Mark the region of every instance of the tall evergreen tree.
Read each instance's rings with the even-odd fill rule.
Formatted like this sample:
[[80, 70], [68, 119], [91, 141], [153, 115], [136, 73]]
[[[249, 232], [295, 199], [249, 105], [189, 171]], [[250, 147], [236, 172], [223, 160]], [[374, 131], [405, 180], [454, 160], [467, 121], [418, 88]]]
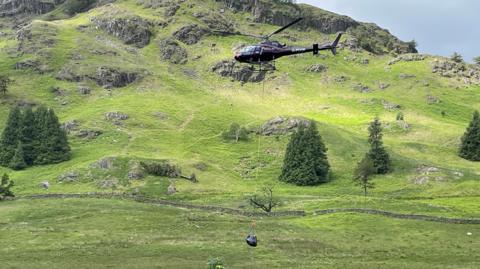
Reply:
[[22, 118], [21, 110], [17, 106], [10, 111], [0, 142], [0, 164], [3, 166], [8, 166], [12, 157], [14, 156], [16, 148], [17, 148], [19, 139], [19, 134]]
[[472, 119], [464, 135], [461, 140], [461, 144], [460, 149], [459, 156], [465, 159], [472, 161], [480, 161], [480, 113], [477, 111], [475, 111]]
[[9, 167], [14, 170], [21, 170], [27, 167], [27, 163], [25, 161], [24, 153], [23, 148], [23, 144], [20, 142], [19, 142], [14, 155], [12, 159], [11, 159], [9, 163]]
[[70, 146], [69, 148], [66, 132], [62, 129], [59, 121], [53, 110], [54, 109], [48, 109], [45, 114], [43, 111], [39, 116], [44, 116], [43, 120], [39, 118], [39, 124], [42, 128], [40, 135], [40, 151], [39, 151], [36, 159], [36, 163], [41, 164], [57, 163], [71, 159], [70, 158]]
[[301, 126], [298, 131], [293, 134], [287, 147], [282, 172], [280, 179], [285, 182], [292, 183], [303, 186], [310, 185], [316, 185], [327, 182], [328, 180], [330, 166], [326, 155], [327, 149], [324, 144], [316, 126], [315, 122], [311, 122], [310, 126], [306, 128]]
[[25, 162], [29, 166], [33, 164], [36, 157], [35, 144], [36, 139], [38, 131], [35, 125], [35, 116], [31, 108], [27, 108], [24, 113], [22, 121], [22, 125], [20, 131], [20, 139], [23, 145], [24, 157]]
[[369, 128], [369, 139], [368, 141], [371, 147], [368, 153], [369, 157], [373, 161], [375, 169], [378, 174], [387, 174], [390, 170], [390, 160], [389, 156], [384, 147], [382, 137], [383, 137], [380, 119], [376, 118], [370, 125]]

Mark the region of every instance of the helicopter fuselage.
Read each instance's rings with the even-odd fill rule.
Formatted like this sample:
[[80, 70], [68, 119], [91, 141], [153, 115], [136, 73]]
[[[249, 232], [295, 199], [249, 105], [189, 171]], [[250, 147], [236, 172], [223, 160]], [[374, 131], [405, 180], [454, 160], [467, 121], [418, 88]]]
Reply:
[[260, 64], [270, 62], [275, 60], [281, 57], [291, 55], [305, 53], [310, 52], [314, 52], [315, 48], [291, 47], [281, 44], [277, 42], [269, 42], [267, 43], [262, 43], [246, 47], [236, 54], [234, 58], [239, 62], [253, 64]]

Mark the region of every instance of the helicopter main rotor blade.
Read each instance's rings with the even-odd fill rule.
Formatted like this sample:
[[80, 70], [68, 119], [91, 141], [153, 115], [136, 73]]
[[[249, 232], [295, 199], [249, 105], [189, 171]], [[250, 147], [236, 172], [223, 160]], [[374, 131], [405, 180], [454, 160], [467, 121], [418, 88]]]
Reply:
[[268, 35], [264, 36], [264, 39], [268, 39], [267, 40], [272, 36], [279, 33], [296, 24], [302, 20], [303, 20], [303, 18], [299, 18], [285, 26], [283, 26], [283, 27]]
[[215, 30], [214, 29], [213, 33], [227, 36], [228, 35], [236, 35], [249, 37], [258, 38], [260, 39], [264, 37], [262, 36], [249, 34], [245, 34], [240, 32], [221, 31]]

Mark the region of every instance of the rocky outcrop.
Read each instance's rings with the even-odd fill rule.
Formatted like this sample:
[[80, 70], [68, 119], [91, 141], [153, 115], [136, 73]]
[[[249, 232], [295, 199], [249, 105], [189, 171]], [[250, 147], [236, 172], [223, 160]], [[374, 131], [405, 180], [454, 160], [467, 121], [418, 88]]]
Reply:
[[122, 120], [126, 120], [130, 117], [128, 115], [120, 112], [108, 112], [106, 113], [105, 114], [105, 119], [111, 121]]
[[312, 65], [307, 68], [306, 69], [307, 72], [319, 73], [327, 71], [328, 67], [326, 65], [322, 64], [316, 64]]
[[161, 55], [160, 55], [162, 59], [174, 64], [183, 64], [187, 63], [188, 59], [188, 54], [187, 50], [182, 47], [179, 43], [172, 39], [164, 39], [159, 41], [159, 46]]
[[56, 43], [56, 39], [58, 32], [56, 26], [50, 23], [35, 21], [25, 26], [18, 30], [16, 34], [16, 38], [18, 41], [17, 51], [21, 53], [30, 54], [34, 54], [45, 57], [49, 57], [49, 49], [53, 47]]
[[93, 139], [101, 135], [103, 132], [99, 130], [82, 129], [84, 130], [80, 130], [74, 135], [77, 136], [78, 138], [89, 139]]
[[252, 70], [250, 67], [245, 66], [239, 67], [234, 64], [237, 64], [233, 61], [224, 60], [214, 65], [210, 70], [223, 77], [229, 77], [236, 81], [239, 81], [243, 83], [251, 82], [255, 83], [260, 82], [264, 80], [267, 72], [265, 71], [260, 72]]
[[150, 21], [144, 19], [136, 15], [124, 15], [120, 16], [116, 14], [111, 16], [109, 12], [105, 14], [100, 16], [92, 17], [91, 22], [95, 25], [97, 29], [100, 29], [111, 35], [112, 35], [118, 38], [128, 45], [132, 45], [141, 48], [149, 44], [152, 34], [151, 29], [153, 25]]
[[202, 28], [195, 24], [190, 24], [192, 25], [187, 25], [182, 27], [173, 33], [173, 35], [175, 38], [188, 45], [190, 45], [198, 43], [202, 37], [208, 33], [207, 29]]
[[37, 60], [27, 59], [15, 63], [17, 64], [14, 65], [14, 69], [21, 70], [29, 69], [34, 71], [40, 74], [44, 74], [44, 73], [52, 71], [52, 69], [47, 65]]
[[83, 74], [73, 68], [69, 66], [64, 66], [58, 73], [56, 77], [58, 80], [62, 80], [74, 82], [80, 82], [85, 80], [90, 79], [96, 82], [100, 86], [107, 88], [113, 87], [117, 88], [126, 86], [142, 78], [146, 75], [146, 71], [139, 71], [124, 70], [117, 68], [104, 66], [97, 68], [96, 72], [92, 74]]
[[435, 59], [432, 66], [432, 72], [438, 74], [443, 77], [451, 78], [455, 78], [467, 84], [475, 84], [480, 85], [480, 66], [474, 65], [469, 65], [464, 63], [460, 63], [447, 59]]
[[311, 121], [307, 119], [299, 117], [290, 117], [278, 116], [269, 120], [262, 125], [260, 129], [260, 134], [267, 136], [276, 135], [284, 135], [292, 132], [296, 130], [301, 126], [307, 127], [311, 125]]
[[52, 0], [48, 1], [42, 0], [0, 0], [0, 17], [12, 16], [24, 14], [33, 14], [38, 15], [47, 13], [55, 9], [59, 5], [67, 0]]

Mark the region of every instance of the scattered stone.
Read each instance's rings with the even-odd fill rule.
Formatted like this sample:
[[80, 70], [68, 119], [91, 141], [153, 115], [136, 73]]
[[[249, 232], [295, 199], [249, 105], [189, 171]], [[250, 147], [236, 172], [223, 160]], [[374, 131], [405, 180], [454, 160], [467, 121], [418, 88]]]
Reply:
[[421, 176], [414, 179], [414, 184], [419, 185], [425, 185], [429, 183], [429, 177], [427, 176]]
[[386, 83], [379, 83], [379, 88], [382, 90], [384, 90], [390, 87], [390, 84]]
[[360, 83], [356, 85], [353, 88], [354, 90], [359, 92], [362, 93], [367, 93], [371, 92], [371, 89], [367, 86]]
[[172, 195], [176, 193], [177, 191], [176, 187], [172, 184], [170, 184], [167, 189], [167, 193], [168, 195]]
[[388, 110], [396, 110], [401, 108], [401, 105], [396, 104], [388, 102], [387, 100], [382, 99], [381, 102], [384, 108]]
[[425, 175], [428, 175], [432, 173], [436, 173], [440, 172], [440, 169], [436, 167], [423, 165], [417, 168], [417, 170], [418, 173], [421, 173]]
[[71, 120], [73, 121], [68, 121], [66, 122], [61, 126], [64, 131], [68, 134], [72, 131], [78, 128], [79, 126], [79, 122], [76, 120]]
[[57, 97], [65, 96], [66, 94], [66, 90], [62, 89], [59, 87], [53, 87], [49, 90]]
[[110, 178], [99, 182], [99, 187], [103, 189], [113, 189], [117, 187], [119, 183], [118, 179], [114, 177], [110, 177]]
[[314, 72], [318, 73], [327, 71], [328, 67], [326, 65], [322, 64], [315, 64], [313, 65], [312, 65], [307, 68], [306, 69], [307, 72]]
[[80, 85], [79, 87], [78, 85], [78, 90], [79, 94], [84, 95], [89, 95], [91, 93], [91, 89], [87, 86]]
[[134, 169], [136, 170], [129, 171], [127, 175], [128, 179], [131, 180], [136, 180], [143, 179], [144, 177], [144, 175], [142, 171], [138, 169]]
[[93, 139], [101, 135], [103, 132], [99, 130], [91, 130], [85, 129], [83, 130], [79, 130], [76, 134], [77, 137], [82, 138], [89, 139]]
[[296, 130], [301, 126], [307, 127], [310, 126], [311, 121], [307, 119], [298, 117], [288, 117], [278, 116], [269, 120], [262, 125], [259, 133], [265, 136], [278, 135], [284, 135], [292, 132]]
[[114, 161], [117, 159], [114, 157], [108, 157], [106, 158], [100, 159], [100, 160], [90, 165], [91, 168], [96, 168], [110, 170], [114, 168]]
[[425, 60], [427, 56], [426, 55], [418, 54], [414, 53], [416, 54], [411, 53], [413, 54], [404, 54], [397, 57], [393, 59], [388, 62], [388, 65], [392, 65], [402, 61], [405, 62], [417, 61], [421, 61]]
[[433, 73], [437, 73], [441, 76], [449, 78], [455, 78], [461, 81], [468, 85], [473, 84], [480, 85], [480, 66], [476, 65], [471, 65], [464, 63], [458, 63], [453, 61], [449, 59], [435, 59], [433, 63], [432, 70]]
[[193, 25], [187, 25], [174, 32], [173, 35], [175, 38], [188, 45], [192, 45], [198, 43], [202, 37], [208, 33], [208, 31], [202, 28], [195, 24], [191, 24]]
[[154, 112], [153, 115], [154, 116], [161, 120], [165, 120], [169, 118], [168, 114], [165, 114], [167, 113], [156, 111], [158, 112]]
[[334, 81], [338, 83], [342, 83], [347, 81], [348, 80], [350, 79], [346, 76], [342, 75], [340, 76], [338, 76], [334, 78]]
[[214, 65], [210, 70], [223, 77], [230, 77], [234, 80], [239, 81], [243, 83], [251, 82], [256, 83], [263, 81], [266, 77], [267, 71], [256, 72], [249, 67], [245, 66], [239, 68], [235, 68], [236, 63], [233, 61], [224, 60]]
[[456, 177], [461, 178], [465, 175], [464, 174], [458, 171], [456, 171], [452, 173], [456, 176]]
[[58, 177], [58, 181], [63, 182], [69, 183], [73, 182], [78, 181], [78, 180], [80, 176], [78, 172], [74, 171], [70, 171], [65, 174]]
[[171, 17], [175, 15], [180, 8], [180, 5], [176, 4], [177, 3], [172, 3], [172, 4], [167, 7], [166, 6], [165, 13], [165, 17]]
[[360, 60], [361, 64], [368, 65], [370, 62], [370, 60], [365, 58], [366, 59], [362, 59], [361, 62]]
[[99, 67], [94, 78], [93, 78], [97, 83], [100, 86], [123, 87], [136, 81], [143, 77], [140, 73], [133, 71], [132, 72], [119, 70], [120, 69], [109, 67]]
[[427, 103], [430, 104], [437, 104], [441, 102], [439, 98], [435, 96], [431, 95], [427, 95], [426, 100], [427, 98]]
[[106, 113], [105, 114], [105, 119], [110, 121], [121, 120], [126, 120], [130, 117], [128, 115], [120, 112], [108, 112]]
[[406, 79], [415, 78], [416, 76], [412, 74], [407, 74], [401, 73], [399, 76], [400, 79]]
[[45, 182], [41, 182], [39, 185], [39, 187], [43, 188], [44, 189], [49, 189], [50, 185], [51, 184], [47, 181], [43, 181]]
[[160, 40], [159, 45], [160, 50], [162, 59], [170, 62], [174, 64], [183, 64], [187, 63], [188, 59], [188, 54], [187, 50], [182, 47], [179, 43], [172, 39], [162, 39], [164, 40]]
[[28, 59], [21, 61], [17, 62], [14, 66], [14, 69], [21, 70], [26, 69], [30, 69], [40, 74], [43, 74], [52, 71], [52, 70], [48, 65], [44, 64], [37, 60]]

